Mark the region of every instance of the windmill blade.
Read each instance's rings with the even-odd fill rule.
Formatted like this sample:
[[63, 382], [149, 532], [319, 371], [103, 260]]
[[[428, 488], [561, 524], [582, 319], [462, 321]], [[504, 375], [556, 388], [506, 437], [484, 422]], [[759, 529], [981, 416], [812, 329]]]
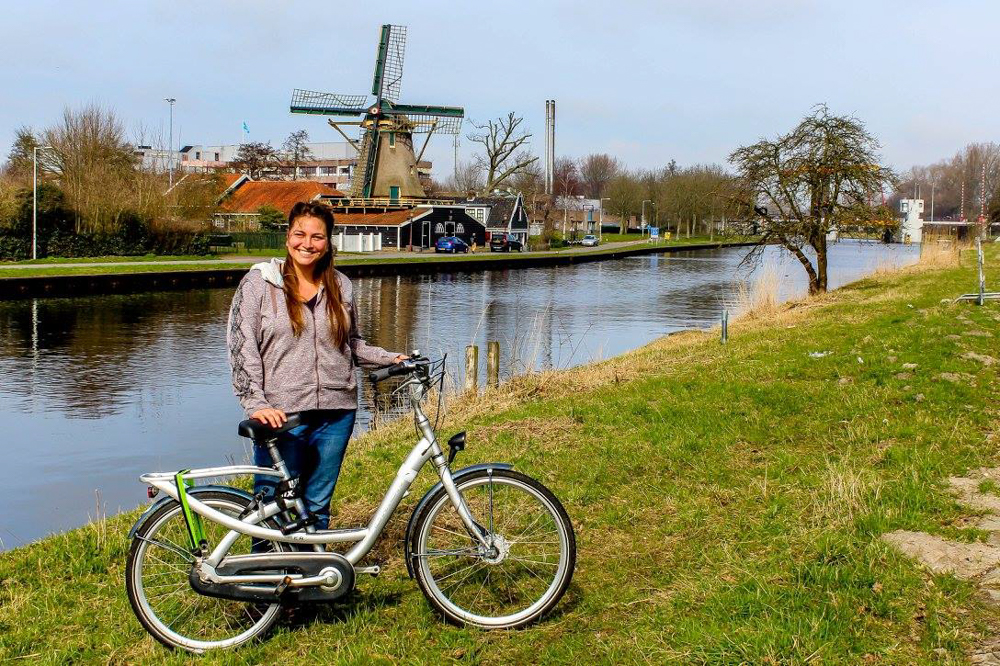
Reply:
[[394, 104], [396, 105], [383, 105], [383, 115], [394, 117], [401, 125], [405, 125], [407, 130], [413, 133], [421, 133], [456, 134], [460, 133], [464, 116], [464, 109], [460, 107], [452, 107], [427, 105]]
[[373, 81], [372, 93], [380, 100], [385, 99], [395, 103], [399, 98], [406, 43], [406, 26], [382, 25]]
[[318, 115], [356, 116], [367, 112], [367, 108], [364, 106], [367, 96], [363, 95], [349, 95], [294, 89], [290, 106], [290, 113], [298, 113]]

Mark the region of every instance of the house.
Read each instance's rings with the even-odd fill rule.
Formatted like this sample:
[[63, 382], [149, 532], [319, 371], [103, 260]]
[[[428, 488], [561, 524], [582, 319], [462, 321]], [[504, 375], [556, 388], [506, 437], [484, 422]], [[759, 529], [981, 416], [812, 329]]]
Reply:
[[312, 181], [254, 181], [244, 175], [224, 174], [230, 184], [220, 198], [220, 210], [215, 216], [215, 226], [226, 231], [255, 231], [260, 229], [260, 209], [266, 206], [279, 210], [286, 218], [296, 203], [318, 201], [324, 198], [343, 197], [343, 193], [323, 183]]
[[488, 196], [471, 197], [459, 202], [465, 207], [467, 214], [485, 225], [487, 242], [494, 233], [507, 233], [515, 235], [519, 241], [526, 245], [529, 233], [529, 216], [524, 204], [523, 196], [518, 192], [516, 195], [510, 194], [496, 194]]
[[336, 228], [348, 235], [365, 234], [380, 234], [382, 248], [432, 248], [438, 239], [444, 236], [457, 236], [470, 245], [474, 243], [481, 246], [486, 243], [486, 228], [481, 222], [467, 213], [464, 206], [429, 204], [409, 207], [366, 208], [343, 206], [333, 208]]
[[[358, 150], [348, 142], [311, 142], [303, 145], [308, 151], [308, 156], [295, 164], [288, 155], [279, 150], [275, 161], [266, 167], [264, 177], [274, 180], [308, 180], [322, 183], [340, 190], [348, 191], [358, 162]], [[179, 171], [191, 173], [205, 173], [234, 168], [240, 144], [216, 145], [184, 145], [174, 156], [174, 166]], [[169, 160], [169, 151], [165, 149], [159, 150], [146, 146], [139, 146], [136, 154], [138, 159], [164, 170]], [[431, 161], [421, 160], [416, 166], [416, 176], [425, 186], [429, 184], [432, 165]]]

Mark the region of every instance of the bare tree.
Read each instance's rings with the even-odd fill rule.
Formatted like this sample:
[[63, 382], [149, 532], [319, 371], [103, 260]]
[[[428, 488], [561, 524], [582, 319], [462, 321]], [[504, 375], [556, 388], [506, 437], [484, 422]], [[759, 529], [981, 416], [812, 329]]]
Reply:
[[291, 132], [284, 142], [282, 146], [286, 159], [292, 163], [292, 179], [297, 180], [298, 174], [298, 170], [300, 163], [311, 160], [313, 156], [311, 149], [308, 147], [309, 135], [305, 129]]
[[555, 160], [553, 178], [553, 184], [554, 194], [558, 196], [575, 196], [581, 194], [582, 185], [578, 169], [576, 164], [573, 160], [563, 157]]
[[[740, 148], [730, 155], [730, 162], [736, 166], [748, 199], [745, 204], [753, 207], [764, 220], [764, 229], [756, 253], [768, 242], [778, 242], [798, 259], [808, 275], [810, 294], [827, 291], [827, 233], [839, 225], [877, 217], [878, 212], [871, 201], [886, 187], [896, 183], [892, 171], [879, 163], [878, 142], [855, 117], [831, 115], [826, 105], [819, 105], [788, 134]], [[805, 250], [807, 246], [816, 254], [815, 265]]]
[[44, 142], [53, 148], [47, 157], [47, 164], [54, 173], [76, 215], [76, 231], [114, 231], [126, 212], [135, 212], [135, 185], [136, 161], [133, 148], [126, 139], [124, 127], [113, 111], [91, 104], [78, 111], [66, 109], [60, 124], [44, 133]]
[[523, 118], [517, 116], [511, 111], [506, 117], [501, 117], [481, 125], [472, 123], [478, 131], [468, 135], [469, 140], [482, 145], [484, 153], [476, 156], [476, 164], [485, 176], [485, 190], [489, 192], [496, 188], [513, 176], [538, 160], [526, 150], [525, 144], [532, 135], [522, 126]]
[[620, 233], [627, 233], [628, 223], [631, 216], [639, 214], [642, 200], [645, 198], [643, 189], [639, 180], [635, 175], [621, 170], [608, 184], [605, 194], [610, 198], [609, 209], [620, 215]]
[[239, 171], [247, 175], [254, 180], [258, 180], [273, 171], [278, 160], [278, 153], [269, 143], [255, 142], [240, 144], [233, 166]]
[[580, 159], [579, 172], [584, 194], [589, 197], [597, 199], [603, 197], [607, 186], [620, 169], [620, 165], [617, 159], [607, 154], [592, 154]]

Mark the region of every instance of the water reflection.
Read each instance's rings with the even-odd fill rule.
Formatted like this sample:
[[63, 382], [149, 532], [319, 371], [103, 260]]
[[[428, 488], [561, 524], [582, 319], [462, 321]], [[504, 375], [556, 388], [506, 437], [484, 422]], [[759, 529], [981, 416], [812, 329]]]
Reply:
[[[0, 302], [0, 417], [7, 426], [3, 451], [16, 454], [17, 470], [4, 484], [0, 539], [7, 548], [83, 523], [98, 510], [98, 501], [112, 511], [134, 506], [144, 499], [137, 475], [145, 471], [212, 465], [246, 456], [246, 443], [234, 433], [242, 414], [231, 391], [225, 346], [225, 324], [232, 288], [177, 292]], [[484, 346], [487, 340], [500, 341], [502, 374], [509, 375], [530, 367], [564, 367], [622, 353], [675, 330], [716, 325], [722, 308], [734, 306], [739, 279], [753, 279], [739, 264], [746, 250], [729, 249], [643, 257], [560, 268], [359, 279], [355, 282], [362, 329], [371, 342], [397, 352], [418, 348], [434, 358], [446, 352], [457, 361], [468, 343]], [[831, 249], [831, 286], [841, 285], [880, 265], [913, 261], [915, 249], [842, 243]], [[769, 248], [765, 260], [777, 268], [784, 298], [805, 291], [803, 272], [792, 260]], [[360, 429], [368, 425], [371, 387], [363, 382]], [[462, 382], [460, 362], [449, 364], [454, 383]]]

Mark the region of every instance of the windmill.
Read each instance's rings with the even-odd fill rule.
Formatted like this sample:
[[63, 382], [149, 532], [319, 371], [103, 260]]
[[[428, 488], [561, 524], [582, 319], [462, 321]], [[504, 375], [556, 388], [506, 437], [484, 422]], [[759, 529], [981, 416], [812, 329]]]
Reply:
[[[358, 162], [353, 174], [350, 193], [352, 198], [387, 198], [392, 202], [404, 198], [422, 198], [425, 194], [417, 175], [417, 167], [432, 134], [459, 134], [465, 110], [459, 107], [402, 104], [398, 103], [406, 42], [405, 26], [383, 25], [381, 29], [371, 93], [376, 99], [366, 106], [367, 95], [345, 95], [294, 89], [290, 109], [292, 113], [332, 116], [328, 121], [358, 152]], [[360, 125], [360, 138], [355, 141], [341, 128], [348, 125]], [[426, 134], [419, 153], [415, 153], [413, 138], [417, 134]], [[360, 116], [360, 120], [340, 120]]]

